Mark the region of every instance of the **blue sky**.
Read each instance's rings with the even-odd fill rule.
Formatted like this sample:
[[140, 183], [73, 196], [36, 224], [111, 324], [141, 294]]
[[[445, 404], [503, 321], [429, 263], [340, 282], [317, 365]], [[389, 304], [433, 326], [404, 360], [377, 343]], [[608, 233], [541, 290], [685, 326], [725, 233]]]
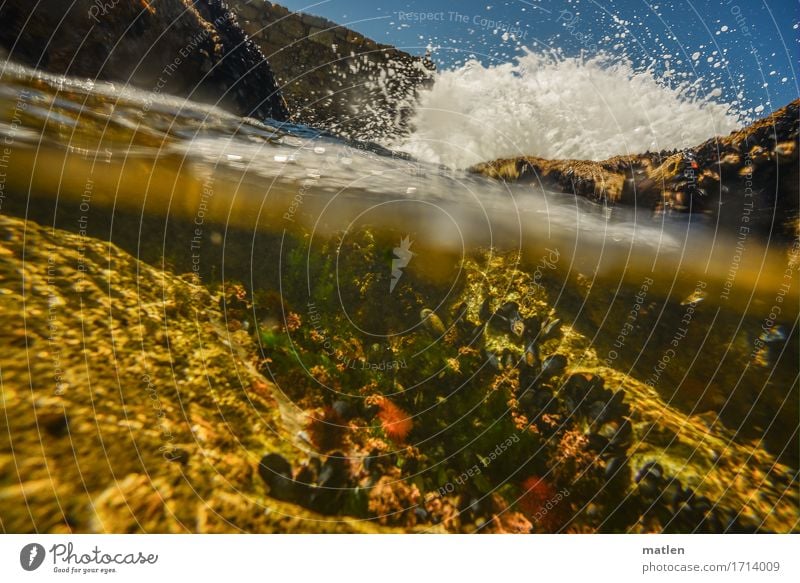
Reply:
[[510, 61], [524, 47], [538, 51], [557, 51], [568, 56], [591, 56], [599, 52], [626, 57], [638, 67], [651, 67], [660, 75], [668, 75], [667, 83], [697, 82], [703, 92], [722, 91], [721, 99], [729, 103], [738, 101], [739, 109], [758, 117], [799, 97], [800, 5], [796, 0], [678, 0], [658, 1], [628, 0], [603, 1], [585, 0], [411, 0], [403, 2], [351, 0], [304, 1], [284, 0], [283, 4], [293, 10], [317, 14], [354, 29], [378, 41], [421, 55], [429, 45], [434, 48], [434, 59], [440, 68], [455, 67], [472, 58], [487, 64]]

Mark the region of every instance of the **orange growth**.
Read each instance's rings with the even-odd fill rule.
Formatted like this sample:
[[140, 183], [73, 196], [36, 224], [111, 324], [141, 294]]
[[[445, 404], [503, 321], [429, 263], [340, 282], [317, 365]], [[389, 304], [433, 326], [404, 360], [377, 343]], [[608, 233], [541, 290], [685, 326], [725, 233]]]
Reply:
[[413, 427], [413, 423], [408, 413], [386, 398], [380, 398], [376, 403], [379, 408], [377, 416], [381, 423], [382, 428], [389, 438], [398, 443], [402, 443], [406, 438]]

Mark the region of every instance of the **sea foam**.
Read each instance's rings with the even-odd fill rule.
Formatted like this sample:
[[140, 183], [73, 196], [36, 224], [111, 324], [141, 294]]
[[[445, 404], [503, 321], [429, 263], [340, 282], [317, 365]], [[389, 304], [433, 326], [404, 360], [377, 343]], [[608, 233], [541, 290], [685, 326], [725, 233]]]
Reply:
[[602, 54], [588, 59], [547, 55], [527, 51], [513, 62], [489, 66], [471, 60], [459, 69], [439, 71], [432, 88], [421, 93], [412, 118], [412, 133], [401, 141], [390, 144], [419, 158], [457, 168], [502, 157], [529, 155], [555, 159], [603, 159], [620, 154], [630, 154], [693, 146], [713, 136], [727, 134], [745, 122], [733, 107], [719, 101], [719, 89], [703, 95], [701, 80], [671, 84], [669, 75], [657, 75], [650, 69], [636, 70], [628, 60], [614, 60]]

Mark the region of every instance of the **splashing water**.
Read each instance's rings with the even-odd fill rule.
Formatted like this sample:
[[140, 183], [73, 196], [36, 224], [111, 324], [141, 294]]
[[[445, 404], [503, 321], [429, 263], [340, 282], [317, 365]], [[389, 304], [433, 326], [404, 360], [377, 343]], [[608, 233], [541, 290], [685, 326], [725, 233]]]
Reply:
[[[93, 213], [127, 213], [179, 221], [199, 221], [211, 232], [278, 233], [325, 238], [366, 229], [401, 247], [393, 256], [423, 255], [428, 277], [449, 277], [456, 257], [470, 249], [519, 250], [521, 257], [532, 262], [557, 247], [563, 264], [576, 272], [641, 281], [641, 274], [653, 271], [677, 274], [694, 286], [694, 277], [719, 284], [729, 277], [734, 235], [722, 225], [709, 226], [692, 215], [662, 221], [635, 207], [602, 207], [583, 198], [551, 193], [534, 184], [506, 184], [460, 170], [445, 170], [425, 160], [409, 160], [377, 152], [366, 144], [349, 143], [300, 126], [279, 128], [178, 98], [98, 82], [92, 83], [44, 74], [15, 64], [0, 70], [0, 141], [9, 144], [0, 195], [3, 213], [16, 203], [16, 212], [28, 212], [28, 196], [37, 198], [37, 209], [55, 202], [60, 215], [84, 204], [89, 196]], [[736, 301], [748, 302], [755, 296], [771, 301], [785, 274], [785, 249], [750, 240], [738, 261]], [[490, 148], [493, 139], [488, 131], [462, 123], [451, 125], [458, 134], [450, 143], [472, 140], [488, 149], [479, 160], [502, 154]], [[601, 135], [600, 122], [587, 116], [586, 128], [559, 128], [575, 151], [588, 140], [572, 135], [576, 131]], [[706, 109], [724, 111], [719, 105], [676, 100], [701, 122], [713, 123]], [[559, 150], [558, 140], [541, 137], [531, 128], [530, 144]], [[516, 118], [530, 128], [543, 127], [548, 112]], [[514, 123], [513, 117], [495, 116], [497, 123]], [[677, 132], [688, 129], [683, 124], [664, 124]], [[404, 266], [390, 263], [398, 280]], [[524, 152], [543, 153], [526, 145]]]
[[526, 155], [555, 159], [603, 159], [620, 154], [632, 154], [693, 146], [713, 136], [730, 133], [745, 121], [732, 106], [716, 101], [719, 91], [698, 96], [697, 83], [668, 84], [668, 75], [658, 79], [651, 70], [636, 71], [628, 61], [613, 60], [604, 54], [590, 59], [556, 57], [528, 52], [513, 62], [486, 67], [473, 60], [461, 68], [438, 73], [432, 89], [421, 94], [412, 122], [413, 133], [402, 142], [391, 145], [422, 159], [458, 168], [497, 158]]

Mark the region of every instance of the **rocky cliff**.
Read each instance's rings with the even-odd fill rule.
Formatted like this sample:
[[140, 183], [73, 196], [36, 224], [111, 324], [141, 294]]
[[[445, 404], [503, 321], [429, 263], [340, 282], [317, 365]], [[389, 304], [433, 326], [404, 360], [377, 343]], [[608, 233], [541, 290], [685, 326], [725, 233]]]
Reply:
[[143, 0], [77, 1], [68, 5], [58, 0], [45, 0], [34, 5], [20, 0], [10, 0], [0, 5], [0, 45], [12, 59], [54, 73], [129, 84], [143, 89], [220, 105], [239, 115], [282, 120], [290, 119], [351, 138], [376, 139], [403, 130], [417, 91], [431, 81], [434, 64], [430, 61], [373, 41], [356, 32], [316, 16], [290, 12], [284, 7], [259, 0], [166, 0], [156, 3]]
[[232, 0], [231, 7], [237, 11], [242, 27], [261, 48], [272, 66], [294, 118], [298, 122], [331, 130], [346, 137], [360, 139], [374, 139], [394, 134], [403, 129], [417, 91], [431, 82], [434, 65], [429, 59], [416, 57], [388, 45], [377, 43], [352, 30], [317, 16], [291, 12], [279, 5], [259, 0]]

